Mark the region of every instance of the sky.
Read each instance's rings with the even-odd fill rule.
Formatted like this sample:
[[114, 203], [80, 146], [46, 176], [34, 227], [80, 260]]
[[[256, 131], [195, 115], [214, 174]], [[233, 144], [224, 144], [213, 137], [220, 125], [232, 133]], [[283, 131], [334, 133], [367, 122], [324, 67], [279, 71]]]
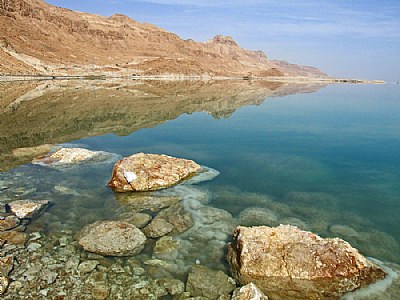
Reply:
[[75, 10], [108, 16], [117, 13], [122, 13], [137, 21], [151, 23], [177, 34], [184, 39], [192, 39], [198, 41], [206, 41], [218, 34], [232, 36], [241, 47], [252, 50], [262, 50], [271, 59], [285, 60], [293, 63], [317, 67], [331, 76], [338, 77], [369, 79], [381, 79], [390, 82], [400, 81], [400, 0], [334, 0], [328, 1], [318, 0], [248, 0], [244, 1], [234, 0], [141, 0], [46, 0], [47, 3]]

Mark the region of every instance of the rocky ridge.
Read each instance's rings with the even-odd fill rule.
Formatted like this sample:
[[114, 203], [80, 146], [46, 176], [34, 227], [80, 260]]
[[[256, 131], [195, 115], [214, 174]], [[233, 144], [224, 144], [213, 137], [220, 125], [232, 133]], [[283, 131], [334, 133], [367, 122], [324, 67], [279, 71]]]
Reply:
[[0, 57], [6, 58], [0, 62], [0, 74], [33, 74], [66, 75], [76, 74], [87, 75], [93, 74], [146, 75], [162, 75], [169, 74], [219, 76], [274, 76], [291, 76], [326, 77], [327, 75], [315, 68], [298, 66], [278, 61], [269, 60], [263, 52], [243, 49], [229, 36], [217, 36], [205, 43], [182, 39], [176, 35], [150, 24], [137, 22], [121, 14], [106, 17], [84, 13], [80, 13], [50, 5], [41, 0], [0, 0]]

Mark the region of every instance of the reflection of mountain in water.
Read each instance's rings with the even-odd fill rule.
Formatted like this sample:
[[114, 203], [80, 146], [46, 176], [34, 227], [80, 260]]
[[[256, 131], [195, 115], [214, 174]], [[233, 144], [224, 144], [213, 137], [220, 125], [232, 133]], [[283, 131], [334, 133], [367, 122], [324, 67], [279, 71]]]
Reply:
[[0, 167], [12, 164], [12, 150], [23, 147], [32, 147], [44, 144], [53, 144], [66, 142], [86, 137], [114, 133], [118, 135], [127, 135], [141, 128], [153, 127], [168, 120], [174, 119], [185, 113], [202, 112], [207, 112], [216, 118], [229, 117], [237, 108], [248, 105], [259, 105], [268, 97], [305, 92], [317, 91], [322, 85], [285, 85], [281, 83], [263, 82], [221, 82], [207, 83], [199, 81], [193, 82], [164, 82], [154, 81], [147, 83], [132, 81], [81, 81], [77, 82], [69, 81], [35, 82], [0, 83], [0, 144], [2, 155], [0, 159]]

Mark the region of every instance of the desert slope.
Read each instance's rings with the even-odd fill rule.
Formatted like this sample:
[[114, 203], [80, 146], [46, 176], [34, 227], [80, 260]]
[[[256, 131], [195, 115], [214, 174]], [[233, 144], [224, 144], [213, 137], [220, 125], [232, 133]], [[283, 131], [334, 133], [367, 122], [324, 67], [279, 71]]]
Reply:
[[257, 76], [292, 76], [325, 77], [326, 75], [317, 69], [309, 67], [303, 67], [282, 62], [269, 60], [262, 51], [252, 51], [241, 48], [231, 37], [219, 35], [204, 43], [181, 39], [180, 37], [151, 24], [137, 22], [123, 15], [119, 14], [108, 17], [78, 12], [50, 5], [41, 0], [0, 0], [0, 73], [61, 75], [76, 74], [114, 74], [125, 75], [134, 74], [143, 75], [184, 74], [232, 76], [246, 76], [250, 74]]

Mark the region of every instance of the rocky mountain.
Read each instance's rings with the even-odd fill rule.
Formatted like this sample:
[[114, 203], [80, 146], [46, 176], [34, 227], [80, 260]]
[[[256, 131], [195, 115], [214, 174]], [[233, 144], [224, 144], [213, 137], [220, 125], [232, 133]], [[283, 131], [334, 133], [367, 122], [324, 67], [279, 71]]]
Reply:
[[262, 51], [252, 51], [241, 48], [231, 37], [219, 35], [204, 43], [181, 39], [177, 35], [150, 24], [137, 22], [124, 15], [118, 14], [108, 17], [78, 12], [50, 5], [41, 0], [0, 0], [0, 74], [46, 74], [50, 75], [93, 74], [111, 74], [126, 75], [130, 74], [147, 75], [181, 74], [188, 75], [194, 74], [198, 75], [243, 76], [285, 76], [327, 77], [324, 73], [315, 68], [298, 66], [279, 61], [269, 60]]

